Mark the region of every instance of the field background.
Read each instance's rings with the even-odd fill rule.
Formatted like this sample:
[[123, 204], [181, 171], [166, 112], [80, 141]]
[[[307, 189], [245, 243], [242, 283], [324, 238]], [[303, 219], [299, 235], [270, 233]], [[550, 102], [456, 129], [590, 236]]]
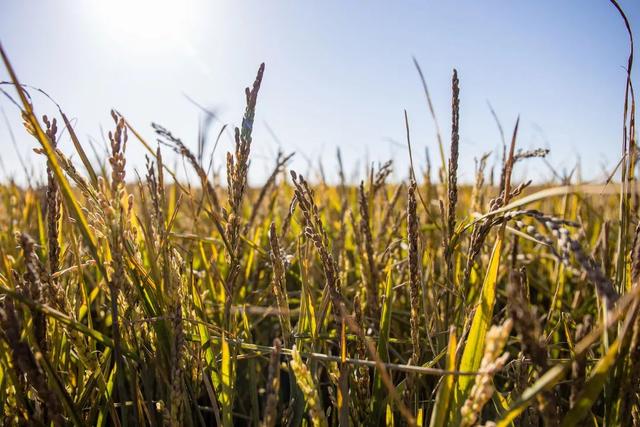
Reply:
[[[335, 172], [320, 169], [311, 179], [288, 167], [293, 153], [280, 153], [264, 185], [249, 187], [253, 124], [260, 112], [259, 91], [269, 72], [263, 63], [244, 94], [245, 110], [223, 173], [211, 169], [203, 140], [195, 152], [163, 125], [152, 125], [158, 141], [146, 140], [125, 117], [113, 109], [107, 154], [93, 161], [61, 108], [50, 117], [37, 114], [30, 95], [38, 89], [22, 86], [3, 49], [1, 53], [11, 80], [0, 88], [21, 109], [25, 132], [31, 134], [48, 179], [27, 185], [12, 181], [0, 185], [0, 412], [5, 425], [315, 425], [564, 425], [640, 425], [640, 286], [640, 203], [636, 179], [635, 107], [629, 58], [619, 162], [606, 182], [584, 183], [578, 172], [557, 172], [555, 181], [541, 186], [514, 177], [533, 159], [546, 157], [547, 149], [522, 150], [518, 145], [518, 122], [498, 124], [503, 148], [496, 161], [479, 153], [474, 182], [458, 183], [460, 109], [460, 84], [455, 69], [451, 81], [451, 135], [437, 134], [439, 151], [430, 159], [412, 148], [410, 125], [406, 119], [406, 140], [411, 166], [404, 181], [391, 180], [394, 162], [374, 164], [358, 186], [350, 184], [338, 150], [337, 185], [324, 180]], [[127, 172], [127, 147], [135, 144], [146, 149], [147, 167], [134, 173]], [[193, 178], [178, 181], [175, 167], [162, 159], [176, 153]], [[61, 152], [56, 145], [63, 131], [72, 138], [74, 152]]]

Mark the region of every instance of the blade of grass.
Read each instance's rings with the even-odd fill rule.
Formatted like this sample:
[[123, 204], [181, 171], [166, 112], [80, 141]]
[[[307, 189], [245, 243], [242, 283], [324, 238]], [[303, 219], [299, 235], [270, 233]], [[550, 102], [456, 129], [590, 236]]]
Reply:
[[[382, 362], [388, 362], [388, 345], [391, 322], [392, 314], [393, 296], [392, 269], [388, 268], [380, 322], [380, 332], [377, 344], [377, 352]], [[381, 420], [387, 399], [386, 393], [386, 388], [383, 383], [380, 373], [376, 370], [374, 375], [373, 388], [373, 395], [371, 405], [374, 422]]]
[[221, 339], [221, 382], [220, 401], [222, 412], [222, 419], [224, 427], [230, 427], [233, 425], [232, 402], [232, 363], [229, 342], [226, 337], [226, 333], [223, 332]]
[[[486, 274], [483, 283], [479, 302], [474, 315], [470, 330], [461, 359], [460, 368], [461, 371], [476, 371], [479, 369], [483, 354], [486, 335], [492, 319], [496, 296], [496, 288], [498, 276], [499, 264], [503, 241], [503, 236], [499, 235], [494, 245]], [[456, 403], [460, 405], [466, 397], [472, 384], [473, 378], [467, 377], [462, 377], [458, 382]]]
[[[450, 400], [456, 378], [452, 375], [448, 375], [442, 378], [436, 397], [435, 403], [430, 422], [430, 427], [443, 427], [447, 418]], [[456, 350], [457, 346], [456, 331], [454, 326], [450, 326], [449, 339], [447, 354], [447, 370], [453, 371], [456, 367]]]

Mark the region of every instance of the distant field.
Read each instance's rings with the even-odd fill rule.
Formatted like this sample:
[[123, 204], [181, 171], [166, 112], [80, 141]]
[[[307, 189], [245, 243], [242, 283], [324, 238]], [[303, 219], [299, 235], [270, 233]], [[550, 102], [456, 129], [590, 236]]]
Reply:
[[[246, 94], [246, 109], [240, 127], [235, 129], [235, 151], [227, 154], [226, 177], [211, 173], [206, 155], [192, 152], [182, 141], [160, 125], [153, 125], [160, 143], [143, 140], [126, 118], [114, 111], [108, 151], [102, 164], [90, 159], [62, 110], [54, 117], [39, 117], [2, 51], [26, 125], [47, 171], [47, 182], [24, 186], [9, 182], [0, 185], [0, 414], [4, 425], [186, 425], [336, 426], [361, 425], [524, 425], [640, 425], [640, 249], [639, 196], [636, 180], [635, 104], [628, 81], [620, 163], [609, 182], [583, 184], [574, 176], [558, 176], [557, 181], [535, 187], [511, 178], [530, 158], [546, 156], [546, 150], [523, 151], [518, 148], [518, 124], [505, 126], [503, 160], [494, 166], [479, 152], [474, 183], [458, 184], [459, 85], [455, 70], [452, 79], [451, 136], [438, 135], [441, 155], [427, 164], [416, 156], [404, 182], [391, 182], [392, 162], [374, 165], [359, 185], [347, 182], [341, 161], [337, 186], [306, 177], [288, 168], [289, 154], [280, 153], [270, 178], [260, 187], [249, 187], [246, 176], [251, 163], [252, 129], [265, 68], [263, 63]], [[148, 151], [147, 169], [127, 174], [126, 146], [141, 143]], [[193, 181], [178, 181], [164, 158], [177, 153], [193, 171]], [[76, 150], [65, 154], [55, 147], [64, 128]]]

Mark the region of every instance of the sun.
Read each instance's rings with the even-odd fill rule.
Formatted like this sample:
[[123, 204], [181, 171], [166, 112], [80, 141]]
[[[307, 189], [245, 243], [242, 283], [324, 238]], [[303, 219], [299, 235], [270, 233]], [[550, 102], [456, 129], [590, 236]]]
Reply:
[[98, 19], [103, 27], [112, 37], [122, 40], [127, 43], [149, 45], [155, 43], [173, 43], [180, 40], [188, 28], [187, 22], [191, 4], [191, 0], [108, 0], [93, 0]]

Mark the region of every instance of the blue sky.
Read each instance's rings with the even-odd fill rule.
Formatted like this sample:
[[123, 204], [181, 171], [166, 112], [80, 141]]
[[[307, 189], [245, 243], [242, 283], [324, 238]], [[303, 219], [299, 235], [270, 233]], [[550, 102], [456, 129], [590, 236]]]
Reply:
[[[469, 181], [473, 178], [473, 159], [489, 151], [496, 153], [501, 141], [486, 102], [491, 103], [509, 134], [518, 114], [521, 118], [520, 148], [551, 148], [550, 163], [560, 171], [572, 169], [579, 156], [585, 178], [601, 178], [604, 165], [612, 169], [621, 153], [622, 112], [628, 44], [621, 18], [607, 0], [539, 1], [451, 1], [339, 2], [159, 0], [152, 9], [150, 0], [82, 1], [4, 0], [0, 1], [0, 39], [23, 83], [43, 88], [60, 103], [67, 114], [76, 119], [76, 129], [84, 142], [91, 138], [102, 145], [102, 133], [111, 127], [109, 111], [113, 106], [123, 113], [150, 140], [155, 140], [149, 123], [155, 121], [170, 129], [195, 151], [199, 112], [187, 97], [217, 112], [219, 120], [210, 133], [213, 139], [223, 123], [238, 124], [243, 113], [244, 87], [251, 83], [260, 62], [266, 62], [266, 72], [259, 98], [254, 135], [251, 182], [258, 183], [271, 167], [278, 148], [297, 153], [292, 167], [303, 173], [322, 160], [327, 177], [335, 177], [335, 150], [339, 146], [348, 169], [363, 168], [367, 163], [395, 159], [397, 179], [407, 177], [408, 154], [405, 146], [403, 110], [408, 111], [413, 146], [421, 166], [425, 147], [431, 151], [434, 164], [438, 159], [434, 129], [411, 56], [415, 56], [424, 70], [447, 146], [449, 139], [451, 71], [457, 67], [461, 83], [461, 115], [460, 180]], [[40, 174], [44, 161], [31, 152], [36, 143], [22, 130], [17, 109], [3, 98], [0, 103], [17, 138], [19, 152]], [[22, 174], [4, 119], [0, 123], [0, 156], [9, 173]], [[533, 160], [517, 172], [543, 181], [551, 175], [543, 161]], [[143, 168], [145, 150], [133, 139], [127, 149], [129, 166]], [[640, 25], [640, 2], [621, 0], [633, 27]], [[219, 167], [232, 144], [230, 133], [223, 138], [214, 163]], [[54, 114], [54, 105], [37, 97], [36, 112]], [[71, 154], [72, 145], [65, 137], [60, 147]], [[3, 68], [0, 79], [8, 79]]]

